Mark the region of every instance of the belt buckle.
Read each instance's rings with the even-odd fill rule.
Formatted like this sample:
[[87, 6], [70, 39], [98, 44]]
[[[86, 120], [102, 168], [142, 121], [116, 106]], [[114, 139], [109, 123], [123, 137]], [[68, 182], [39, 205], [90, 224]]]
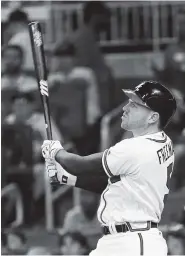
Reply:
[[142, 231], [146, 231], [151, 229], [151, 221], [147, 221], [147, 227], [145, 228], [134, 228], [134, 230], [129, 222], [126, 222], [128, 228], [130, 232]]

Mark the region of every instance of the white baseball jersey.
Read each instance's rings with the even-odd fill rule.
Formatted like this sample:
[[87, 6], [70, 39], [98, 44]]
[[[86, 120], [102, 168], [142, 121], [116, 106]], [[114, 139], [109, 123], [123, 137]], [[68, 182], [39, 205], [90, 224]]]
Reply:
[[158, 223], [160, 220], [164, 205], [164, 195], [169, 193], [168, 182], [172, 174], [174, 159], [174, 152], [172, 142], [168, 136], [163, 131], [156, 133], [123, 140], [104, 152], [102, 159], [104, 169], [109, 178], [107, 187], [102, 194], [98, 211], [98, 218], [102, 225], [118, 224], [126, 222], [141, 222], [152, 221]]

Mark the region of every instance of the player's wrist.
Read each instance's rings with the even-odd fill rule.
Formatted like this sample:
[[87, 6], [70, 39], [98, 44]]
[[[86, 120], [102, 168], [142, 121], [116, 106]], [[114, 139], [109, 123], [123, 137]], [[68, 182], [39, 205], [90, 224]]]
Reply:
[[58, 152], [62, 149], [64, 149], [60, 142], [60, 141], [49, 140], [45, 140], [42, 146], [42, 154], [45, 159], [51, 159], [55, 160], [55, 157]]
[[61, 153], [66, 150], [63, 148], [59, 148], [61, 149], [56, 150], [54, 157], [54, 161], [55, 159], [58, 163], [61, 156]]
[[45, 161], [45, 165], [47, 173], [48, 173], [48, 177], [51, 178], [57, 175], [57, 178], [60, 184], [63, 184], [71, 186], [75, 186], [76, 184], [77, 178], [76, 176], [69, 173], [64, 169], [62, 165], [61, 165], [56, 161], [50, 158], [51, 159], [47, 159], [46, 157]]
[[61, 185], [62, 184], [68, 185], [70, 186], [74, 186], [76, 185], [77, 177], [77, 176], [71, 174], [64, 169], [60, 164], [56, 162], [57, 172], [57, 177]]
[[51, 144], [50, 152], [51, 156], [52, 159], [57, 160], [55, 158], [57, 154], [59, 151], [64, 149], [60, 142], [61, 141], [53, 141], [53, 144]]

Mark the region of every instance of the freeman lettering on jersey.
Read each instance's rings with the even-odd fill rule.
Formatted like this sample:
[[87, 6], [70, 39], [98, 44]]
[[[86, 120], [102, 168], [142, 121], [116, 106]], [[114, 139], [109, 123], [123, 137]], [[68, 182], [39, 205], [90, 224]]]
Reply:
[[161, 164], [168, 160], [173, 154], [174, 152], [172, 142], [170, 141], [169, 143], [164, 145], [162, 148], [157, 151], [157, 154], [159, 159], [159, 163]]

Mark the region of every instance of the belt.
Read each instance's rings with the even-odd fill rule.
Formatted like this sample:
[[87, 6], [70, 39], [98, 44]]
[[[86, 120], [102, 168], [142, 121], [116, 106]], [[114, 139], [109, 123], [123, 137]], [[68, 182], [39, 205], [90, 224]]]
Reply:
[[[124, 233], [130, 231], [132, 232], [137, 231], [145, 231], [150, 229], [151, 228], [157, 228], [158, 226], [158, 224], [154, 222], [148, 221], [147, 222], [147, 227], [143, 228], [133, 229], [130, 223], [128, 222], [125, 223], [120, 225], [115, 225], [115, 230], [116, 228], [117, 233]], [[104, 235], [112, 234], [112, 232], [111, 232], [109, 227], [107, 226], [103, 226], [103, 231]]]

